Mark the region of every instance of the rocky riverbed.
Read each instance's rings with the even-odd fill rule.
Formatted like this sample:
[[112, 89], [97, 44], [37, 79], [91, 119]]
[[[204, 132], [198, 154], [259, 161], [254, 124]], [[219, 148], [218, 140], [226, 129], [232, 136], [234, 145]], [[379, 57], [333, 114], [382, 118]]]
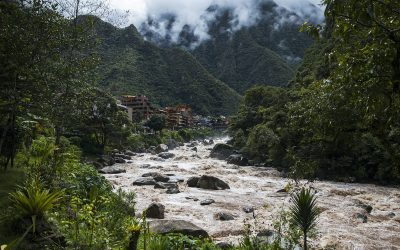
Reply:
[[[154, 203], [161, 203], [164, 207], [164, 218], [170, 220], [183, 220], [191, 222], [205, 230], [215, 241], [237, 242], [243, 232], [245, 222], [256, 226], [259, 230], [266, 229], [272, 230], [272, 224], [277, 218], [281, 212], [287, 209], [290, 202], [290, 194], [281, 191], [291, 180], [282, 177], [278, 171], [270, 168], [247, 166], [237, 166], [218, 159], [210, 158], [210, 152], [214, 145], [201, 142], [193, 142], [166, 152], [160, 155], [148, 153], [137, 154], [132, 157], [132, 163], [123, 163], [114, 165], [126, 172], [103, 175], [117, 188], [135, 192], [137, 196], [137, 210], [142, 211]], [[341, 183], [321, 181], [306, 184], [315, 189], [322, 213], [319, 220], [317, 238], [311, 242], [313, 246], [322, 249], [400, 249], [400, 189], [367, 184]], [[229, 188], [217, 188], [224, 184], [217, 185], [215, 189], [210, 189], [199, 188], [197, 181], [192, 185], [188, 185], [187, 180], [192, 177], [200, 177], [204, 175], [216, 177], [229, 186]], [[226, 142], [227, 138], [214, 140], [216, 144]], [[151, 181], [146, 185], [137, 183]], [[155, 189], [155, 184], [160, 185]], [[305, 180], [301, 184], [306, 185]]]

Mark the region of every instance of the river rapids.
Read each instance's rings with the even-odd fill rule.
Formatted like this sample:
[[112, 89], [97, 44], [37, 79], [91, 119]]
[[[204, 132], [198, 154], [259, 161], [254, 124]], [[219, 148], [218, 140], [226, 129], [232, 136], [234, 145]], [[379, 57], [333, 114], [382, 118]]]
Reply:
[[[176, 157], [165, 160], [151, 154], [139, 154], [133, 157], [133, 163], [117, 164], [126, 169], [126, 173], [104, 175], [116, 188], [136, 192], [137, 209], [140, 213], [152, 203], [157, 201], [165, 206], [165, 219], [179, 219], [189, 221], [206, 230], [215, 241], [221, 241], [237, 243], [244, 231], [244, 225], [249, 223], [258, 230], [267, 229], [273, 230], [272, 223], [278, 219], [279, 214], [288, 209], [290, 204], [290, 194], [277, 192], [292, 181], [281, 177], [279, 172], [271, 168], [254, 167], [250, 166], [241, 167], [208, 157], [213, 146], [198, 142], [197, 151], [193, 150], [193, 145], [186, 144], [171, 151]], [[322, 212], [318, 220], [317, 235], [311, 242], [312, 248], [323, 249], [347, 249], [351, 250], [378, 249], [400, 249], [400, 189], [367, 184], [343, 183], [324, 181], [315, 181], [311, 183], [300, 182], [304, 185], [311, 186], [317, 193], [318, 205]], [[156, 189], [152, 186], [133, 186], [132, 182], [143, 175], [144, 173], [155, 172], [172, 175], [172, 179], [185, 180], [179, 183], [180, 194], [167, 194], [165, 189]], [[229, 184], [230, 189], [224, 190], [207, 190], [188, 187], [185, 181], [190, 177], [208, 175], [217, 177]], [[215, 220], [214, 214], [220, 212], [227, 212], [234, 215], [235, 219], [228, 221]], [[207, 206], [200, 205], [200, 201], [211, 198], [216, 202]], [[247, 213], [243, 212], [243, 207], [254, 207], [254, 213]], [[226, 142], [227, 137], [213, 140], [217, 143]], [[364, 210], [367, 205], [372, 206], [372, 211], [368, 214]]]

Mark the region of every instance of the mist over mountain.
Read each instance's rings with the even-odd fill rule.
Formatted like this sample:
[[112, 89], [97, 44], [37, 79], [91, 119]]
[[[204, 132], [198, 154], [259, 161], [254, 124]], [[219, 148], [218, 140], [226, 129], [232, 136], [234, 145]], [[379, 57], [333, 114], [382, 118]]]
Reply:
[[295, 70], [302, 60], [306, 49], [312, 44], [312, 40], [305, 34], [299, 32], [300, 25], [306, 21], [317, 23], [323, 21], [320, 17], [322, 10], [316, 6], [308, 2], [298, 9], [297, 13], [289, 10], [269, 0], [251, 0], [247, 4], [231, 6], [215, 4], [208, 7], [202, 14], [199, 22], [194, 25], [186, 24], [182, 26], [179, 15], [172, 13], [163, 13], [154, 17], [149, 16], [146, 21], [139, 28], [139, 32], [143, 35], [144, 39], [164, 48], [177, 46], [189, 51], [213, 76], [226, 83], [241, 94], [247, 89], [256, 84], [279, 86], [286, 85], [293, 76]]

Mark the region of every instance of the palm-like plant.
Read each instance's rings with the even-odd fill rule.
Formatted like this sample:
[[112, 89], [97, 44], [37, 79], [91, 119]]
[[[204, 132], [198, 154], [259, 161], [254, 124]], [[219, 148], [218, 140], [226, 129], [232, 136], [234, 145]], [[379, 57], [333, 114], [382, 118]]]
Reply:
[[290, 214], [292, 223], [301, 230], [303, 234], [304, 246], [304, 250], [307, 250], [307, 235], [310, 231], [316, 227], [317, 219], [320, 213], [320, 212], [316, 205], [317, 205], [315, 194], [308, 189], [302, 188], [301, 191], [292, 195], [292, 200], [293, 204], [290, 208]]
[[50, 190], [42, 188], [36, 180], [24, 187], [20, 187], [20, 190], [10, 193], [10, 197], [16, 210], [20, 213], [22, 217], [26, 218], [27, 217], [32, 219], [33, 232], [35, 232], [35, 225], [37, 219], [42, 219], [45, 213], [51, 209], [57, 201], [58, 201], [62, 198], [63, 192], [61, 191], [55, 191], [51, 192]]

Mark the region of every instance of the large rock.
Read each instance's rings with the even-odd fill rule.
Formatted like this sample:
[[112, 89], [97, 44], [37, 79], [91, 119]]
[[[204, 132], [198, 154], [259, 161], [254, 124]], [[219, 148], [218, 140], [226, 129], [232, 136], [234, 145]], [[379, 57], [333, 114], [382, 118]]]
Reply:
[[190, 177], [187, 181], [187, 185], [190, 187], [197, 187], [198, 182], [200, 178], [198, 177]]
[[206, 189], [219, 190], [230, 189], [229, 185], [223, 181], [216, 177], [206, 175], [202, 175], [198, 181], [197, 186], [199, 188]]
[[240, 166], [248, 166], [249, 164], [249, 162], [247, 158], [240, 154], [233, 154], [228, 157], [227, 160], [228, 163]]
[[106, 155], [102, 155], [97, 161], [103, 164], [104, 165], [110, 166], [115, 164], [115, 159], [113, 157]]
[[150, 221], [149, 224], [149, 228], [150, 232], [161, 234], [165, 234], [174, 233], [181, 234], [189, 236], [198, 237], [208, 238], [209, 237], [207, 232], [206, 231], [190, 222], [182, 220], [156, 220], [154, 221]]
[[99, 170], [99, 173], [106, 174], [113, 174], [126, 173], [126, 170], [120, 167], [112, 166], [108, 166], [110, 167], [105, 167]]
[[103, 163], [97, 161], [93, 161], [92, 164], [96, 169], [102, 169], [104, 167]]
[[226, 221], [230, 220], [234, 220], [235, 219], [233, 215], [229, 213], [223, 212], [219, 212], [214, 215], [214, 216], [216, 220]]
[[180, 146], [178, 142], [176, 140], [172, 139], [167, 139], [166, 143], [165, 144], [167, 145], [169, 150], [172, 150]]
[[132, 183], [132, 185], [137, 186], [151, 185], [155, 185], [157, 182], [151, 177], [141, 177], [143, 178], [139, 178]]
[[120, 164], [125, 163], [126, 163], [126, 160], [122, 158], [118, 157], [116, 157], [115, 160], [116, 163], [122, 163]]
[[232, 146], [225, 144], [223, 144], [219, 143], [214, 146], [211, 152], [210, 157], [215, 158], [222, 160], [224, 160], [228, 158], [229, 156], [233, 154], [234, 150]]
[[124, 151], [125, 155], [131, 156], [135, 156], [136, 154], [133, 152], [129, 150], [126, 150]]
[[165, 206], [160, 203], [152, 203], [146, 210], [146, 217], [149, 218], [164, 219], [164, 216]]
[[171, 178], [167, 176], [156, 172], [149, 172], [151, 173], [146, 173], [141, 176], [144, 177], [152, 177], [155, 181], [160, 182], [168, 182], [170, 179]]
[[200, 205], [204, 206], [205, 205], [209, 205], [216, 202], [214, 201], [216, 200], [210, 199], [205, 199], [207, 200], [202, 200], [200, 203]]
[[167, 152], [169, 148], [168, 147], [167, 145], [163, 144], [159, 144], [155, 149], [155, 151], [156, 153]]
[[160, 156], [158, 157], [165, 159], [173, 158], [175, 155], [172, 153], [164, 152], [157, 155]]

